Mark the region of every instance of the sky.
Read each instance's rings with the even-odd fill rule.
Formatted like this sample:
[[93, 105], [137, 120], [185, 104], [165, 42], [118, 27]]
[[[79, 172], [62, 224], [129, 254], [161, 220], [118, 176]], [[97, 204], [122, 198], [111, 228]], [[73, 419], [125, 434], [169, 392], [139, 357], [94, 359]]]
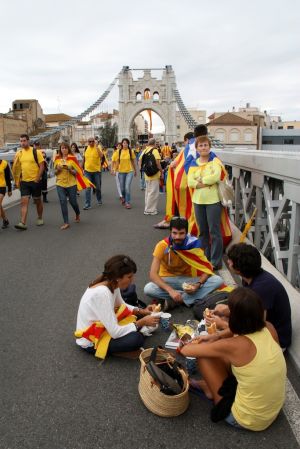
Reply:
[[[74, 116], [78, 115], [99, 97], [124, 65], [134, 68], [141, 67], [149, 68], [172, 65], [176, 75], [177, 87], [186, 106], [206, 110], [208, 115], [214, 112], [226, 111], [243, 106], [248, 103], [274, 115], [281, 115], [283, 120], [300, 120], [300, 0], [252, 0], [247, 2], [239, 0], [216, 0], [209, 2], [201, 0], [152, 0], [148, 2], [135, 0], [122, 1], [84, 0], [27, 0], [1, 1], [0, 53], [0, 113], [8, 112], [13, 100], [20, 98], [38, 99], [45, 114], [61, 112]], [[116, 87], [103, 106], [103, 111], [117, 107], [118, 91]]]

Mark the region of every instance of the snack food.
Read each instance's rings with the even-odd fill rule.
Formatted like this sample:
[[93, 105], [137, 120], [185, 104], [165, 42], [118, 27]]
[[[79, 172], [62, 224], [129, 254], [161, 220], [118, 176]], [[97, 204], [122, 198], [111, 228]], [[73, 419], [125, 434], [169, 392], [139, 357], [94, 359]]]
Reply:
[[153, 310], [153, 312], [157, 313], [161, 311], [161, 304], [159, 304], [155, 306]]
[[193, 289], [193, 285], [188, 283], [184, 282], [182, 285], [183, 290], [188, 291], [194, 290]]
[[207, 323], [206, 328], [208, 334], [215, 334], [217, 330], [216, 325], [215, 321], [214, 323], [213, 321], [212, 323], [208, 325]]
[[186, 334], [188, 334], [190, 336], [192, 336], [194, 333], [194, 329], [187, 325], [173, 324], [173, 328], [175, 329], [176, 333], [177, 334], [179, 338], [181, 338]]

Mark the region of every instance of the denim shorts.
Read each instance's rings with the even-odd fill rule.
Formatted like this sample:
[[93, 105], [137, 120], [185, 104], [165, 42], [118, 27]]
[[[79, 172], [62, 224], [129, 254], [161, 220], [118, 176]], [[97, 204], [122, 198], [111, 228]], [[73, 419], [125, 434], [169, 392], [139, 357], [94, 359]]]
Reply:
[[5, 195], [6, 193], [6, 189], [7, 191], [6, 187], [0, 187], [0, 195]]
[[232, 413], [231, 411], [230, 414], [225, 418], [225, 422], [230, 425], [236, 428], [243, 429], [243, 427], [237, 422]]
[[28, 196], [32, 196], [33, 199], [37, 199], [41, 197], [41, 183], [39, 182], [30, 181], [26, 182], [27, 181], [21, 181], [20, 185], [20, 189], [21, 197]]

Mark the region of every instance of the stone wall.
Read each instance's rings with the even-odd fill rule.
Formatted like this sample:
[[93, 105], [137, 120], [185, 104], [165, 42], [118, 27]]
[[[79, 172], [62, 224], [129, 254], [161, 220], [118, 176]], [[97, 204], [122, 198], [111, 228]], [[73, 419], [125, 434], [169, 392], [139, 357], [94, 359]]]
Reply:
[[13, 117], [7, 117], [3, 115], [0, 115], [0, 148], [4, 147], [6, 143], [14, 143], [18, 141], [21, 134], [23, 133], [27, 133], [27, 122], [26, 120], [11, 118]]

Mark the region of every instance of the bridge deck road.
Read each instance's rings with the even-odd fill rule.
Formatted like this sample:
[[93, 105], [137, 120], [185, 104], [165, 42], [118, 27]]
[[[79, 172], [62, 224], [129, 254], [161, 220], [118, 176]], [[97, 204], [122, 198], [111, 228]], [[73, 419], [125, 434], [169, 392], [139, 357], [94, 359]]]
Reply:
[[[152, 225], [163, 216], [165, 196], [160, 196], [160, 216], [143, 216], [143, 193], [139, 189], [137, 178], [133, 183], [133, 210], [126, 210], [121, 207], [117, 198], [114, 179], [107, 173], [103, 173], [103, 206], [82, 212], [82, 221], [66, 231], [60, 231], [61, 213], [55, 189], [49, 195], [50, 203], [45, 205], [45, 226], [35, 227], [35, 208], [30, 204], [27, 232], [16, 231], [12, 226], [3, 232], [0, 228], [1, 268], [0, 272], [1, 298], [1, 382], [0, 449], [90, 449], [111, 448], [118, 449], [189, 448], [221, 449], [294, 448], [299, 447], [283, 412], [271, 428], [261, 434], [235, 430], [223, 423], [213, 424], [209, 419], [210, 403], [192, 395], [189, 410], [183, 415], [173, 419], [164, 419], [151, 414], [142, 404], [138, 394], [139, 362], [110, 357], [102, 364], [95, 358], [76, 347], [73, 335], [79, 301], [89, 282], [102, 272], [104, 261], [112, 255], [122, 253], [130, 255], [139, 265], [136, 279], [139, 295], [143, 299], [143, 286], [146, 282], [153, 248], [156, 242], [165, 235], [164, 231], [154, 230]], [[167, 337], [161, 330], [146, 341], [147, 348], [158, 342], [164, 343]], [[12, 225], [19, 220], [19, 206], [13, 206], [6, 211]], [[186, 309], [180, 309], [173, 313], [176, 321], [182, 321], [192, 314]], [[83, 193], [79, 201], [83, 206]]]

